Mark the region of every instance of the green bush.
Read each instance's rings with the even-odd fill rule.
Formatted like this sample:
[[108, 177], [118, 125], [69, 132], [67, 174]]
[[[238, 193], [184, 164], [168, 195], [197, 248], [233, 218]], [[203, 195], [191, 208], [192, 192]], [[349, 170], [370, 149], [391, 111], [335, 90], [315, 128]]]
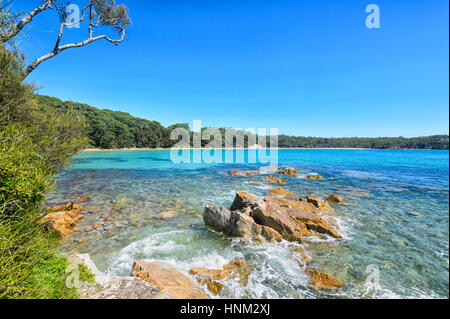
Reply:
[[[66, 258], [58, 253], [59, 237], [55, 232], [45, 230], [42, 220], [45, 212], [42, 205], [46, 194], [51, 188], [53, 183], [53, 174], [86, 144], [87, 139], [85, 133], [86, 127], [84, 119], [79, 113], [69, 108], [60, 111], [50, 107], [38, 107], [32, 85], [22, 84], [21, 68], [22, 58], [0, 46], [0, 298], [79, 298], [77, 289], [67, 289], [65, 271], [69, 263]], [[80, 272], [81, 280], [92, 280], [92, 276], [83, 266]]]

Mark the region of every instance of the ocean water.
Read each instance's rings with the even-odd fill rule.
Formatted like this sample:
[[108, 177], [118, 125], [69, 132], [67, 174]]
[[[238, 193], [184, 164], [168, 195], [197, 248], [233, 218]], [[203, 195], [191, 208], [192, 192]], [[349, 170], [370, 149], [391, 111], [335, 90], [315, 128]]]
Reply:
[[[286, 242], [257, 245], [245, 239], [233, 238], [205, 229], [202, 217], [203, 203], [229, 207], [237, 191], [249, 191], [261, 199], [274, 185], [263, 180], [264, 176], [232, 176], [227, 173], [231, 169], [255, 169], [262, 165], [250, 164], [176, 164], [171, 161], [169, 151], [91, 152], [77, 155], [69, 167], [58, 175], [55, 189], [47, 198], [49, 205], [64, 203], [80, 196], [89, 196], [93, 200], [82, 204], [87, 212], [79, 225], [81, 230], [61, 245], [63, 250], [90, 254], [99, 269], [113, 275], [128, 276], [134, 260], [161, 261], [169, 263], [188, 276], [188, 271], [195, 267], [219, 268], [234, 259], [239, 258], [249, 263], [253, 269], [246, 287], [233, 280], [224, 282], [224, 288], [216, 298], [449, 298], [449, 152], [425, 150], [279, 150], [278, 159], [280, 167], [294, 167], [300, 170], [299, 176], [282, 176], [288, 183], [286, 188], [301, 196], [312, 194], [325, 198], [332, 194], [340, 195], [349, 200], [347, 204], [337, 206], [335, 215], [344, 238], [340, 240], [325, 237], [321, 239], [307, 237], [302, 245], [312, 261], [307, 267], [331, 274], [343, 282], [342, 288], [332, 292], [317, 291], [309, 287], [304, 265], [298, 263], [291, 252], [298, 244]], [[176, 212], [176, 217], [169, 220], [159, 220], [154, 217], [164, 211]], [[320, 181], [306, 180], [306, 174], [319, 173], [326, 179]], [[100, 229], [91, 228], [93, 224], [101, 225]]]

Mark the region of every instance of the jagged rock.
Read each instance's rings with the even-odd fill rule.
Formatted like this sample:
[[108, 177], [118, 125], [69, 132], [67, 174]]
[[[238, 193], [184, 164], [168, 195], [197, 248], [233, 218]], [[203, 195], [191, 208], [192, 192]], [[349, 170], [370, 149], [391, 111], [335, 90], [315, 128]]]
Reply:
[[79, 290], [81, 299], [167, 299], [170, 297], [152, 285], [135, 277], [112, 277], [100, 272], [88, 254], [75, 254], [68, 256], [69, 262], [76, 265], [79, 264], [84, 264], [95, 277], [95, 282], [94, 284], [83, 282]]
[[287, 182], [279, 178], [272, 176], [267, 176], [265, 179], [278, 184], [282, 185], [286, 185], [287, 183]]
[[310, 180], [322, 180], [324, 179], [321, 175], [317, 174], [313, 175], [308, 175], [306, 178]]
[[280, 196], [284, 196], [291, 197], [296, 195], [292, 192], [288, 190], [281, 188], [277, 188], [279, 189], [275, 189], [268, 191], [268, 194]]
[[332, 225], [333, 221], [329, 222], [326, 221], [318, 215], [313, 213], [307, 212], [302, 211], [297, 209], [288, 209], [287, 211], [290, 217], [299, 222], [304, 223], [309, 230], [313, 230], [319, 233], [323, 233], [335, 238], [343, 238], [338, 232], [335, 225]]
[[326, 201], [312, 195], [308, 195], [306, 199], [308, 200], [306, 201], [312, 204], [318, 208], [323, 211], [331, 211], [333, 210], [329, 203]]
[[169, 297], [163, 292], [146, 282], [134, 277], [123, 277], [125, 278], [116, 277], [103, 284], [92, 284], [82, 283], [80, 289], [80, 295], [81, 299], [169, 299]]
[[281, 241], [282, 239], [281, 235], [275, 230], [266, 226], [258, 225], [253, 218], [246, 214], [235, 211], [231, 211], [222, 207], [217, 207], [205, 204], [203, 218], [206, 226], [208, 226], [217, 231], [222, 232], [230, 236], [250, 238], [258, 241], [269, 240]]
[[330, 289], [339, 288], [343, 285], [342, 284], [339, 280], [332, 276], [331, 275], [322, 273], [315, 270], [309, 269], [305, 272], [310, 276], [310, 285], [317, 289]]
[[348, 202], [342, 197], [337, 195], [330, 195], [327, 199], [327, 201], [337, 203], [344, 203]]
[[258, 206], [258, 200], [251, 194], [247, 192], [238, 192], [234, 200], [230, 210], [233, 211], [239, 211], [249, 213], [248, 209], [249, 210], [253, 209], [253, 208]]
[[287, 168], [279, 172], [282, 175], [296, 175], [298, 174], [297, 169], [293, 168]]
[[187, 277], [173, 267], [167, 264], [154, 262], [135, 261], [132, 270], [132, 275], [149, 283], [153, 286], [167, 294], [170, 299], [209, 299], [205, 292], [196, 287], [192, 281]]
[[291, 219], [279, 206], [268, 203], [265, 204], [253, 209], [251, 215], [254, 219], [256, 223], [275, 229], [285, 240], [290, 241], [296, 241], [301, 243], [302, 239], [302, 233], [306, 231], [306, 226], [302, 223], [298, 223]]
[[215, 295], [218, 295], [223, 287], [223, 283], [218, 281], [228, 280], [234, 278], [239, 278], [239, 283], [246, 287], [249, 275], [252, 270], [250, 266], [246, 263], [240, 260], [233, 260], [228, 264], [222, 267], [224, 269], [218, 269], [196, 268], [190, 270], [189, 273], [196, 277], [197, 281], [202, 285], [206, 285], [208, 289]]

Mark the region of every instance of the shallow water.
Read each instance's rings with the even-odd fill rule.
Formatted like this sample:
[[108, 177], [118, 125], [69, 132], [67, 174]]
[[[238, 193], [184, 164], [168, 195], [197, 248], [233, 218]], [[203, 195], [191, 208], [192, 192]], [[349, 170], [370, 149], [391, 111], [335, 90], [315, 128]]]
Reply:
[[[71, 166], [57, 176], [57, 188], [47, 197], [49, 204], [59, 204], [80, 196], [89, 196], [93, 200], [83, 204], [87, 212], [79, 225], [81, 230], [64, 243], [62, 248], [90, 254], [100, 270], [116, 275], [129, 275], [134, 260], [163, 261], [171, 264], [188, 276], [188, 271], [195, 267], [219, 268], [237, 257], [250, 263], [253, 269], [245, 288], [236, 281], [226, 281], [220, 298], [449, 298], [449, 293], [449, 151], [407, 150], [279, 150], [279, 165], [303, 169], [297, 177], [282, 177], [288, 181], [287, 188], [302, 197], [312, 193], [325, 198], [332, 194], [343, 195], [349, 203], [336, 207], [336, 217], [344, 236], [344, 240], [306, 238], [303, 245], [312, 261], [309, 267], [334, 275], [344, 283], [341, 289], [331, 292], [319, 292], [310, 288], [303, 268], [290, 253], [297, 244], [285, 242], [256, 245], [244, 239], [234, 239], [206, 229], [201, 216], [203, 202], [230, 207], [236, 191], [248, 191], [261, 198], [274, 186], [264, 181], [264, 176], [238, 177], [228, 175], [230, 169], [253, 169], [260, 166], [241, 164], [174, 164], [170, 159], [170, 151], [149, 151], [82, 153], [74, 158]], [[163, 211], [176, 211], [177, 217], [170, 220], [160, 220], [153, 218]], [[311, 181], [304, 178], [308, 173], [319, 173], [326, 178], [322, 181]], [[94, 223], [103, 226], [100, 230], [92, 229]], [[102, 221], [106, 212], [112, 220]], [[379, 281], [370, 280], [377, 272]]]

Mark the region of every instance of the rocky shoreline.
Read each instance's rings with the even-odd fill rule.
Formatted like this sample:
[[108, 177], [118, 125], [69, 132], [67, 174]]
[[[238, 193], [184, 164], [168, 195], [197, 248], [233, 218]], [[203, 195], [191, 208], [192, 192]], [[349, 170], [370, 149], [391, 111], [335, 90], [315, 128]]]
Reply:
[[[341, 287], [341, 281], [329, 274], [322, 273], [307, 266], [314, 257], [314, 252], [307, 252], [303, 245], [305, 238], [310, 237], [320, 238], [327, 236], [337, 239], [342, 239], [339, 227], [333, 215], [336, 215], [335, 207], [347, 201], [341, 196], [331, 195], [325, 200], [311, 194], [303, 198], [286, 189], [277, 187], [289, 184], [288, 179], [297, 175], [297, 170], [293, 168], [272, 169], [268, 172], [231, 170], [228, 174], [236, 176], [252, 176], [265, 174], [264, 180], [273, 186], [262, 200], [258, 200], [254, 195], [247, 192], [238, 192], [230, 208], [220, 207], [204, 203], [203, 219], [207, 229], [221, 233], [227, 236], [246, 238], [257, 244], [261, 244], [268, 241], [279, 242], [283, 241], [296, 242], [299, 246], [292, 250], [292, 258], [302, 265], [310, 279], [309, 286], [319, 290], [334, 290]], [[88, 255], [74, 255], [69, 258], [75, 264], [83, 263], [96, 275], [96, 284], [83, 283], [80, 289], [81, 298], [90, 299], [201, 299], [218, 296], [227, 280], [236, 280], [243, 286], [247, 285], [248, 277], [252, 270], [250, 265], [244, 260], [235, 259], [221, 269], [193, 268], [189, 272], [189, 277], [167, 264], [155, 262], [135, 261], [128, 277], [110, 277], [100, 272]], [[62, 239], [68, 238], [77, 228], [76, 224], [82, 217], [83, 208], [79, 203], [90, 201], [89, 197], [79, 197], [72, 203], [47, 208], [47, 215], [43, 218], [47, 225], [61, 234]], [[313, 182], [324, 179], [318, 174], [312, 174], [305, 177]], [[155, 217], [161, 219], [169, 219], [175, 216], [161, 214]]]

